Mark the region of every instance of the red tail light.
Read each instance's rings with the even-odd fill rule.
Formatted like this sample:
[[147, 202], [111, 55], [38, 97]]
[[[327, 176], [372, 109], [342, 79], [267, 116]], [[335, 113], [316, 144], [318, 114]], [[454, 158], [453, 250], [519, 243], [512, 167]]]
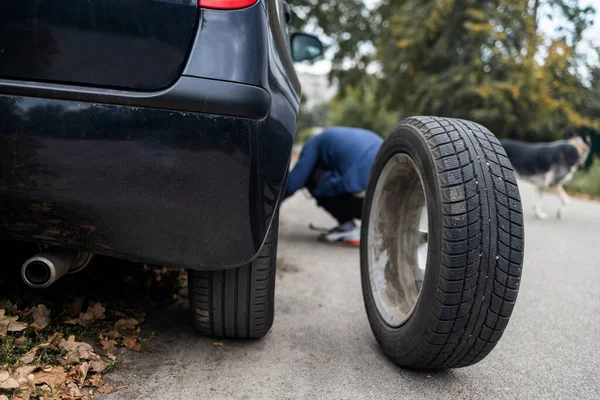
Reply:
[[203, 8], [220, 9], [225, 9], [229, 10], [234, 9], [239, 9], [243, 8], [248, 7], [256, 3], [259, 0], [199, 0], [199, 6]]

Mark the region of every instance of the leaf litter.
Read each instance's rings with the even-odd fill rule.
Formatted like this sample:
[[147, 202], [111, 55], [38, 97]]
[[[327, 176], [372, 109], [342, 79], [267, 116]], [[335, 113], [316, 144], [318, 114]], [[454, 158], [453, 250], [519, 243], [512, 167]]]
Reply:
[[42, 292], [34, 292], [24, 287], [18, 280], [8, 281], [0, 277], [0, 343], [0, 400], [57, 399], [92, 399], [98, 393], [106, 394], [122, 389], [103, 380], [103, 375], [119, 364], [122, 348], [142, 352], [142, 343], [151, 339], [152, 335], [142, 339], [142, 324], [147, 311], [151, 311], [153, 305], [173, 301], [184, 296], [186, 278], [184, 270], [152, 267], [144, 265], [124, 269], [122, 261], [109, 260], [115, 264], [112, 271], [105, 271], [110, 267], [102, 266], [102, 274], [92, 275], [91, 266], [68, 282], [71, 277], [61, 279], [52, 288]]
[[[0, 389], [11, 390], [14, 398], [26, 399], [35, 398], [60, 399], [90, 399], [93, 395], [93, 388], [106, 394], [115, 390], [104, 382], [101, 375], [107, 368], [107, 361], [95, 352], [92, 344], [82, 341], [76, 341], [74, 335], [64, 338], [62, 333], [57, 332], [48, 336], [44, 343], [37, 344], [19, 358], [17, 362], [12, 365], [4, 365], [0, 367]], [[52, 351], [56, 356], [50, 360], [52, 365], [45, 365], [43, 354]]]
[[86, 327], [99, 320], [105, 319], [105, 307], [100, 303], [94, 303], [92, 302], [89, 306], [86, 312], [80, 313], [79, 317], [66, 320], [65, 323], [74, 325], [77, 324]]
[[46, 328], [50, 323], [50, 311], [45, 305], [41, 304], [33, 308], [32, 314], [34, 321], [30, 326], [37, 330], [42, 330]]
[[5, 310], [0, 308], [0, 337], [7, 336], [8, 332], [17, 332], [22, 331], [27, 328], [28, 324], [24, 322], [18, 320], [19, 316], [9, 316], [5, 315]]

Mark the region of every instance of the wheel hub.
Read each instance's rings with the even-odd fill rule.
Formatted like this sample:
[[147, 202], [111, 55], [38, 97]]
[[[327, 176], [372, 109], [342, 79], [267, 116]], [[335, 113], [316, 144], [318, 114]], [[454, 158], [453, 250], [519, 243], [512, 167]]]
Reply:
[[411, 316], [419, 298], [427, 265], [428, 251], [428, 234], [429, 230], [427, 204], [423, 182], [417, 166], [408, 154], [397, 154], [387, 162], [379, 178], [373, 195], [368, 228], [368, 267], [371, 290], [378, 311], [384, 321], [391, 327], [399, 327]]

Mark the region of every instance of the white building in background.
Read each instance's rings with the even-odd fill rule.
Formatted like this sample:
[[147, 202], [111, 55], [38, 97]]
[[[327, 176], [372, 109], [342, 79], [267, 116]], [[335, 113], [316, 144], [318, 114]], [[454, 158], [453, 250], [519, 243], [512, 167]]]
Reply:
[[302, 86], [302, 92], [306, 98], [306, 104], [307, 108], [312, 108], [314, 105], [330, 101], [334, 97], [337, 92], [337, 86], [330, 84], [327, 74], [319, 74], [304, 72], [300, 72], [298, 76]]

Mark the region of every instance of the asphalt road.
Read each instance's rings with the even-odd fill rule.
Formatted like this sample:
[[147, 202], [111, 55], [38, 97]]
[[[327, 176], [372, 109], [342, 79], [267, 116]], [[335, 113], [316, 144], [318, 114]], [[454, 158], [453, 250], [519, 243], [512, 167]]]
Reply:
[[[197, 337], [187, 322], [187, 309], [180, 305], [157, 311], [149, 320], [146, 328], [157, 332], [141, 353], [127, 353], [120, 367], [107, 378], [127, 387], [102, 399], [282, 399], [286, 398], [395, 399], [600, 399], [600, 229], [600, 204], [574, 199], [561, 220], [551, 219], [544, 221], [534, 219], [532, 208], [534, 197], [530, 187], [522, 185], [526, 222], [526, 254], [523, 280], [516, 308], [503, 338], [489, 357], [475, 366], [439, 373], [412, 372], [398, 368], [386, 359], [373, 337], [365, 314], [360, 286], [358, 249], [320, 244], [308, 227], [309, 222], [327, 226], [334, 222], [300, 193], [285, 203], [281, 215], [280, 248], [276, 295], [276, 313], [274, 327], [264, 339], [250, 342], [225, 340], [223, 347], [212, 346], [213, 339]], [[554, 216], [558, 198], [549, 197], [544, 201], [546, 210]]]

